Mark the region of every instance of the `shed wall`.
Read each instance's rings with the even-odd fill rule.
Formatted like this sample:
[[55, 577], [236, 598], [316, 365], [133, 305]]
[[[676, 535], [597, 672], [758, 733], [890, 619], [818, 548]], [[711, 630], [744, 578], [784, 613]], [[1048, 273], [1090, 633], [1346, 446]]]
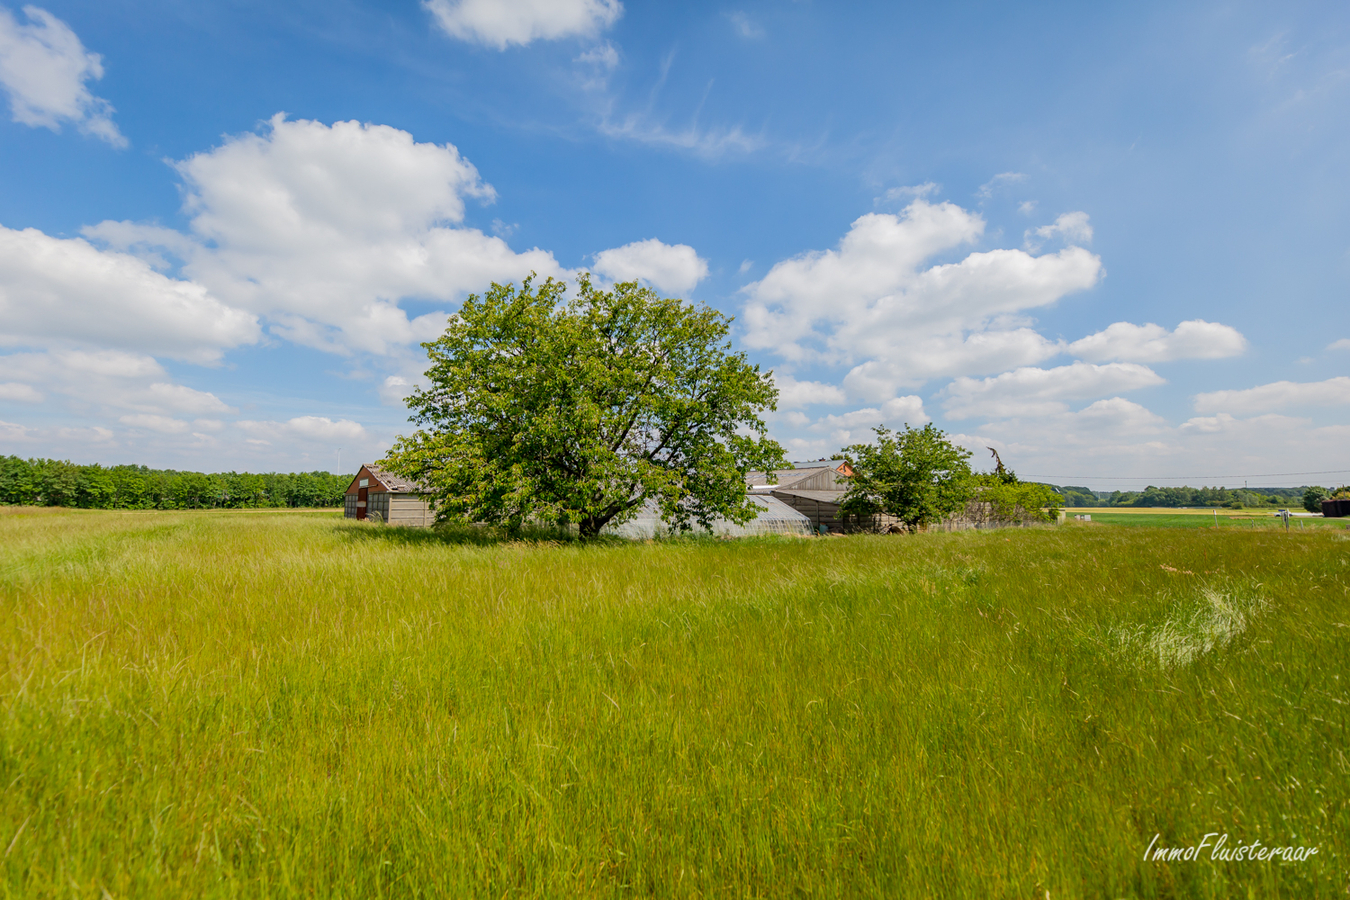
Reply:
[[435, 515], [431, 504], [423, 496], [412, 494], [390, 494], [387, 506], [388, 511], [386, 520], [388, 524], [415, 527], [429, 527], [435, 524]]
[[385, 492], [370, 492], [368, 496], [367, 517], [372, 520], [387, 524], [414, 527], [429, 527], [435, 524], [435, 515], [432, 505], [423, 495]]

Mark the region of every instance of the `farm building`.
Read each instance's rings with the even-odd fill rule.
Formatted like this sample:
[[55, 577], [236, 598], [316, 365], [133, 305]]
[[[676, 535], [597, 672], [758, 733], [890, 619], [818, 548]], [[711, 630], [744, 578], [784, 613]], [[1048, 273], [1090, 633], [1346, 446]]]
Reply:
[[436, 523], [430, 492], [424, 485], [379, 468], [366, 465], [361, 467], [345, 494], [344, 513], [346, 518], [375, 521], [395, 525], [427, 527]]
[[[724, 520], [713, 521], [710, 533], [725, 537], [768, 534], [812, 535], [826, 533], [881, 532], [904, 527], [899, 519], [883, 514], [869, 516], [845, 515], [840, 509], [852, 471], [846, 462], [837, 459], [795, 463], [793, 467], [769, 472], [747, 472], [748, 499], [761, 508], [757, 516], [743, 526]], [[423, 485], [372, 465], [362, 466], [345, 494], [345, 517], [405, 526], [428, 527], [436, 524], [431, 492]], [[992, 505], [977, 499], [969, 502], [964, 510], [933, 526], [929, 530], [953, 531], [1005, 527], [1022, 523], [995, 517]], [[631, 538], [646, 539], [671, 533], [654, 502], [647, 502], [634, 518], [620, 525], [604, 527], [604, 533]]]
[[[723, 520], [713, 521], [710, 531], [715, 536], [734, 537], [753, 535], [780, 534], [808, 536], [815, 531], [810, 519], [775, 497], [751, 493], [750, 500], [761, 509], [755, 518], [743, 525]], [[603, 533], [629, 538], [648, 539], [671, 534], [672, 528], [662, 517], [656, 503], [648, 501], [635, 517], [619, 525], [604, 527]]]
[[[840, 513], [840, 505], [848, 488], [848, 481], [853, 469], [842, 459], [793, 463], [793, 468], [764, 472], [747, 472], [747, 481], [751, 497], [768, 496], [790, 507], [808, 519], [813, 533], [843, 533], [847, 531], [882, 531], [899, 521], [888, 516], [852, 517]], [[769, 483], [769, 475], [774, 476], [774, 483]]]
[[[713, 522], [711, 533], [718, 536], [739, 536], [769, 534], [809, 535], [819, 533], [822, 526], [833, 533], [844, 530], [839, 521], [838, 504], [846, 487], [851, 470], [843, 460], [821, 460], [794, 464], [793, 468], [768, 472], [747, 472], [747, 484], [750, 501], [760, 507], [759, 515], [743, 526], [722, 520]], [[661, 516], [655, 503], [647, 503], [632, 520], [617, 526], [606, 527], [605, 533], [634, 538], [648, 538], [669, 533], [671, 529]], [[775, 484], [768, 484], [769, 475], [775, 476]]]
[[[789, 489], [806, 490], [847, 490], [848, 477], [852, 475], [852, 470], [845, 461], [836, 459], [794, 463], [791, 468], [776, 470], [769, 472], [747, 472], [747, 483], [752, 491], [764, 491]], [[769, 475], [774, 476], [774, 484], [769, 484]]]
[[[810, 520], [812, 533], [882, 532], [905, 527], [898, 518], [883, 514], [869, 516], [847, 515], [841, 512], [840, 507], [847, 491], [852, 470], [845, 461], [837, 459], [795, 463], [793, 468], [775, 471], [771, 473], [757, 472], [746, 473], [751, 496], [769, 496], [789, 506]], [[992, 505], [977, 498], [969, 501], [964, 509], [938, 523], [928, 526], [928, 530], [943, 531], [978, 530], [1023, 525], [1028, 523], [998, 516]], [[767, 483], [770, 474], [777, 478], [774, 484]]]

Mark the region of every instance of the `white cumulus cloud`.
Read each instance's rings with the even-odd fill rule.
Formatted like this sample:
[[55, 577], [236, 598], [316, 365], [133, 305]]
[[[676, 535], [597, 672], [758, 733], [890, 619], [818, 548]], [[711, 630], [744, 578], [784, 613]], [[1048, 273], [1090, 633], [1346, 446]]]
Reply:
[[166, 416], [178, 414], [222, 414], [236, 411], [212, 393], [172, 382], [169, 375], [157, 361], [149, 356], [113, 350], [58, 350], [0, 355], [0, 379], [9, 382], [12, 393], [19, 393], [26, 387], [34, 395], [51, 394], [63, 400], [66, 408], [82, 415], [116, 415], [121, 412]]
[[133, 428], [143, 429], [165, 434], [183, 434], [189, 432], [191, 427], [188, 423], [171, 417], [152, 414], [134, 414], [119, 417], [119, 421], [123, 424]]
[[871, 213], [857, 219], [836, 249], [811, 252], [777, 263], [764, 278], [743, 288], [747, 296], [742, 319], [747, 347], [771, 350], [789, 360], [814, 359], [857, 367], [844, 384], [869, 400], [894, 395], [899, 387], [916, 386], [931, 378], [955, 373], [972, 374], [1039, 362], [1059, 352], [1061, 347], [1030, 330], [1021, 316], [1029, 310], [1053, 304], [1067, 294], [1095, 286], [1101, 274], [1101, 259], [1080, 247], [1067, 247], [1056, 253], [1036, 256], [1021, 250], [1000, 249], [971, 253], [957, 262], [924, 267], [931, 258], [977, 240], [984, 232], [984, 219], [949, 202], [934, 204], [917, 197], [898, 215]]
[[1138, 325], [1119, 321], [1100, 331], [1067, 345], [1067, 351], [1090, 362], [1121, 360], [1140, 362], [1160, 362], [1181, 359], [1216, 359], [1240, 355], [1247, 349], [1247, 341], [1242, 334], [1230, 326], [1198, 319], [1181, 322], [1173, 332], [1153, 323]]
[[931, 420], [924, 410], [922, 399], [914, 394], [888, 400], [878, 408], [869, 407], [823, 417], [812, 424], [810, 430], [818, 432], [829, 432], [842, 442], [856, 439], [858, 435], [869, 433], [877, 425], [899, 430], [906, 425], [921, 426]]
[[1041, 243], [1058, 237], [1072, 244], [1090, 243], [1094, 232], [1089, 222], [1089, 215], [1081, 210], [1060, 215], [1053, 224], [1026, 231], [1025, 242], [1029, 249], [1039, 248]]
[[53, 341], [88, 343], [203, 363], [217, 361], [225, 349], [258, 340], [260, 330], [255, 316], [225, 305], [200, 284], [173, 279], [154, 271], [145, 261], [124, 253], [99, 250], [83, 239], [55, 239], [35, 229], [13, 230], [0, 226], [0, 345], [49, 344]]
[[1032, 329], [1024, 328], [915, 336], [903, 354], [870, 360], [851, 369], [842, 381], [850, 395], [872, 400], [892, 395], [898, 387], [916, 384], [920, 380], [915, 373], [923, 373], [925, 377], [951, 376], [969, 372], [995, 372], [1045, 360], [1061, 352], [1063, 345], [1049, 340]]
[[1293, 407], [1314, 406], [1330, 406], [1350, 404], [1350, 377], [1340, 376], [1319, 382], [1305, 383], [1281, 381], [1242, 390], [1224, 390], [1199, 394], [1194, 397], [1194, 406], [1197, 412], [1253, 413]]
[[535, 40], [553, 40], [570, 37], [591, 37], [612, 26], [622, 14], [623, 7], [619, 0], [423, 0], [423, 4], [446, 33], [458, 39], [504, 50], [510, 45], [526, 45]]
[[698, 256], [694, 248], [684, 244], [668, 245], [655, 238], [631, 243], [618, 248], [605, 250], [596, 254], [594, 270], [612, 281], [642, 280], [661, 291], [673, 294], [685, 293], [693, 289], [708, 273], [708, 263]]
[[452, 303], [494, 281], [516, 281], [531, 273], [567, 277], [550, 252], [535, 249], [517, 254], [502, 239], [462, 225], [466, 198], [490, 201], [496, 194], [453, 146], [415, 142], [410, 133], [387, 126], [347, 122], [288, 121], [279, 113], [264, 132], [244, 134], [176, 164], [185, 184], [191, 235], [123, 222], [107, 222], [84, 230], [88, 237], [156, 259], [161, 250], [183, 259], [183, 273], [230, 305], [266, 317], [273, 332], [296, 343], [336, 352], [400, 353], [411, 343], [432, 338], [444, 328], [446, 312], [431, 312], [411, 318], [399, 304], [406, 298]]
[[30, 385], [16, 382], [0, 383], [0, 401], [33, 403], [40, 402], [44, 399], [44, 395]]
[[369, 442], [371, 436], [360, 423], [345, 419], [333, 420], [327, 417], [309, 415], [292, 418], [284, 422], [270, 421], [241, 421], [237, 423], [240, 428], [260, 439], [297, 439], [308, 442], [332, 443], [343, 442], [354, 444]]
[[773, 377], [779, 392], [778, 405], [779, 410], [790, 410], [818, 404], [843, 404], [847, 398], [844, 391], [836, 385], [815, 381], [799, 381], [790, 375], [774, 372]]
[[949, 418], [960, 419], [975, 417], [1004, 418], [1054, 415], [1068, 411], [1068, 401], [1085, 399], [1163, 384], [1164, 380], [1149, 368], [1134, 363], [1113, 363], [1101, 365], [1076, 362], [1070, 365], [1048, 369], [1024, 367], [989, 378], [958, 377], [942, 392], [945, 396], [944, 408]]
[[100, 55], [87, 51], [78, 37], [67, 24], [41, 8], [30, 5], [22, 8], [28, 23], [20, 24], [8, 9], [0, 6], [0, 83], [9, 95], [12, 114], [15, 122], [58, 131], [62, 122], [71, 122], [82, 132], [102, 139], [116, 147], [125, 147], [128, 143], [112, 120], [113, 107], [104, 99], [93, 96], [85, 82], [102, 79], [104, 72]]

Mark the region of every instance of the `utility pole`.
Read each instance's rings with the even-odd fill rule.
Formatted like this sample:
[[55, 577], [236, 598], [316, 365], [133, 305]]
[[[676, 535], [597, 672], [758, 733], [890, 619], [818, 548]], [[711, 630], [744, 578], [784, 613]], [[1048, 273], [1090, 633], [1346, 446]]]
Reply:
[[341, 469], [341, 455], [342, 449], [340, 446], [337, 450], [337, 472], [334, 474], [340, 475], [342, 474]]

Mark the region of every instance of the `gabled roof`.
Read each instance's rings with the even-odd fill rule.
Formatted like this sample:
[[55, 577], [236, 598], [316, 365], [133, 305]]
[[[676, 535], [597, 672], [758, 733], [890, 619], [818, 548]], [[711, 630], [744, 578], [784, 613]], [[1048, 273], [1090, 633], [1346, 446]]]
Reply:
[[[844, 459], [810, 461], [793, 463], [791, 468], [781, 469], [768, 473], [761, 471], [751, 471], [746, 473], [747, 485], [757, 491], [764, 491], [776, 487], [786, 488], [795, 483], [807, 480], [820, 473], [824, 469], [832, 470], [845, 477], [850, 477], [854, 472]], [[775, 476], [774, 482], [770, 486], [769, 475]]]
[[[395, 493], [407, 493], [428, 494], [432, 492], [429, 487], [421, 483], [373, 465], [365, 465], [360, 468], [367, 472], [384, 491]], [[361, 478], [359, 470], [353, 484]]]
[[772, 491], [774, 497], [791, 497], [807, 499], [820, 503], [840, 504], [847, 492], [842, 490], [798, 490], [789, 488]]
[[826, 467], [848, 474], [852, 471], [844, 459], [840, 458], [837, 459], [796, 462], [791, 463], [796, 470], [815, 469]]
[[776, 476], [775, 485], [784, 485], [808, 476], [813, 472], [794, 469], [781, 469], [768, 473], [758, 471], [747, 472], [746, 476], [747, 484], [751, 486], [768, 485], [768, 474]]

